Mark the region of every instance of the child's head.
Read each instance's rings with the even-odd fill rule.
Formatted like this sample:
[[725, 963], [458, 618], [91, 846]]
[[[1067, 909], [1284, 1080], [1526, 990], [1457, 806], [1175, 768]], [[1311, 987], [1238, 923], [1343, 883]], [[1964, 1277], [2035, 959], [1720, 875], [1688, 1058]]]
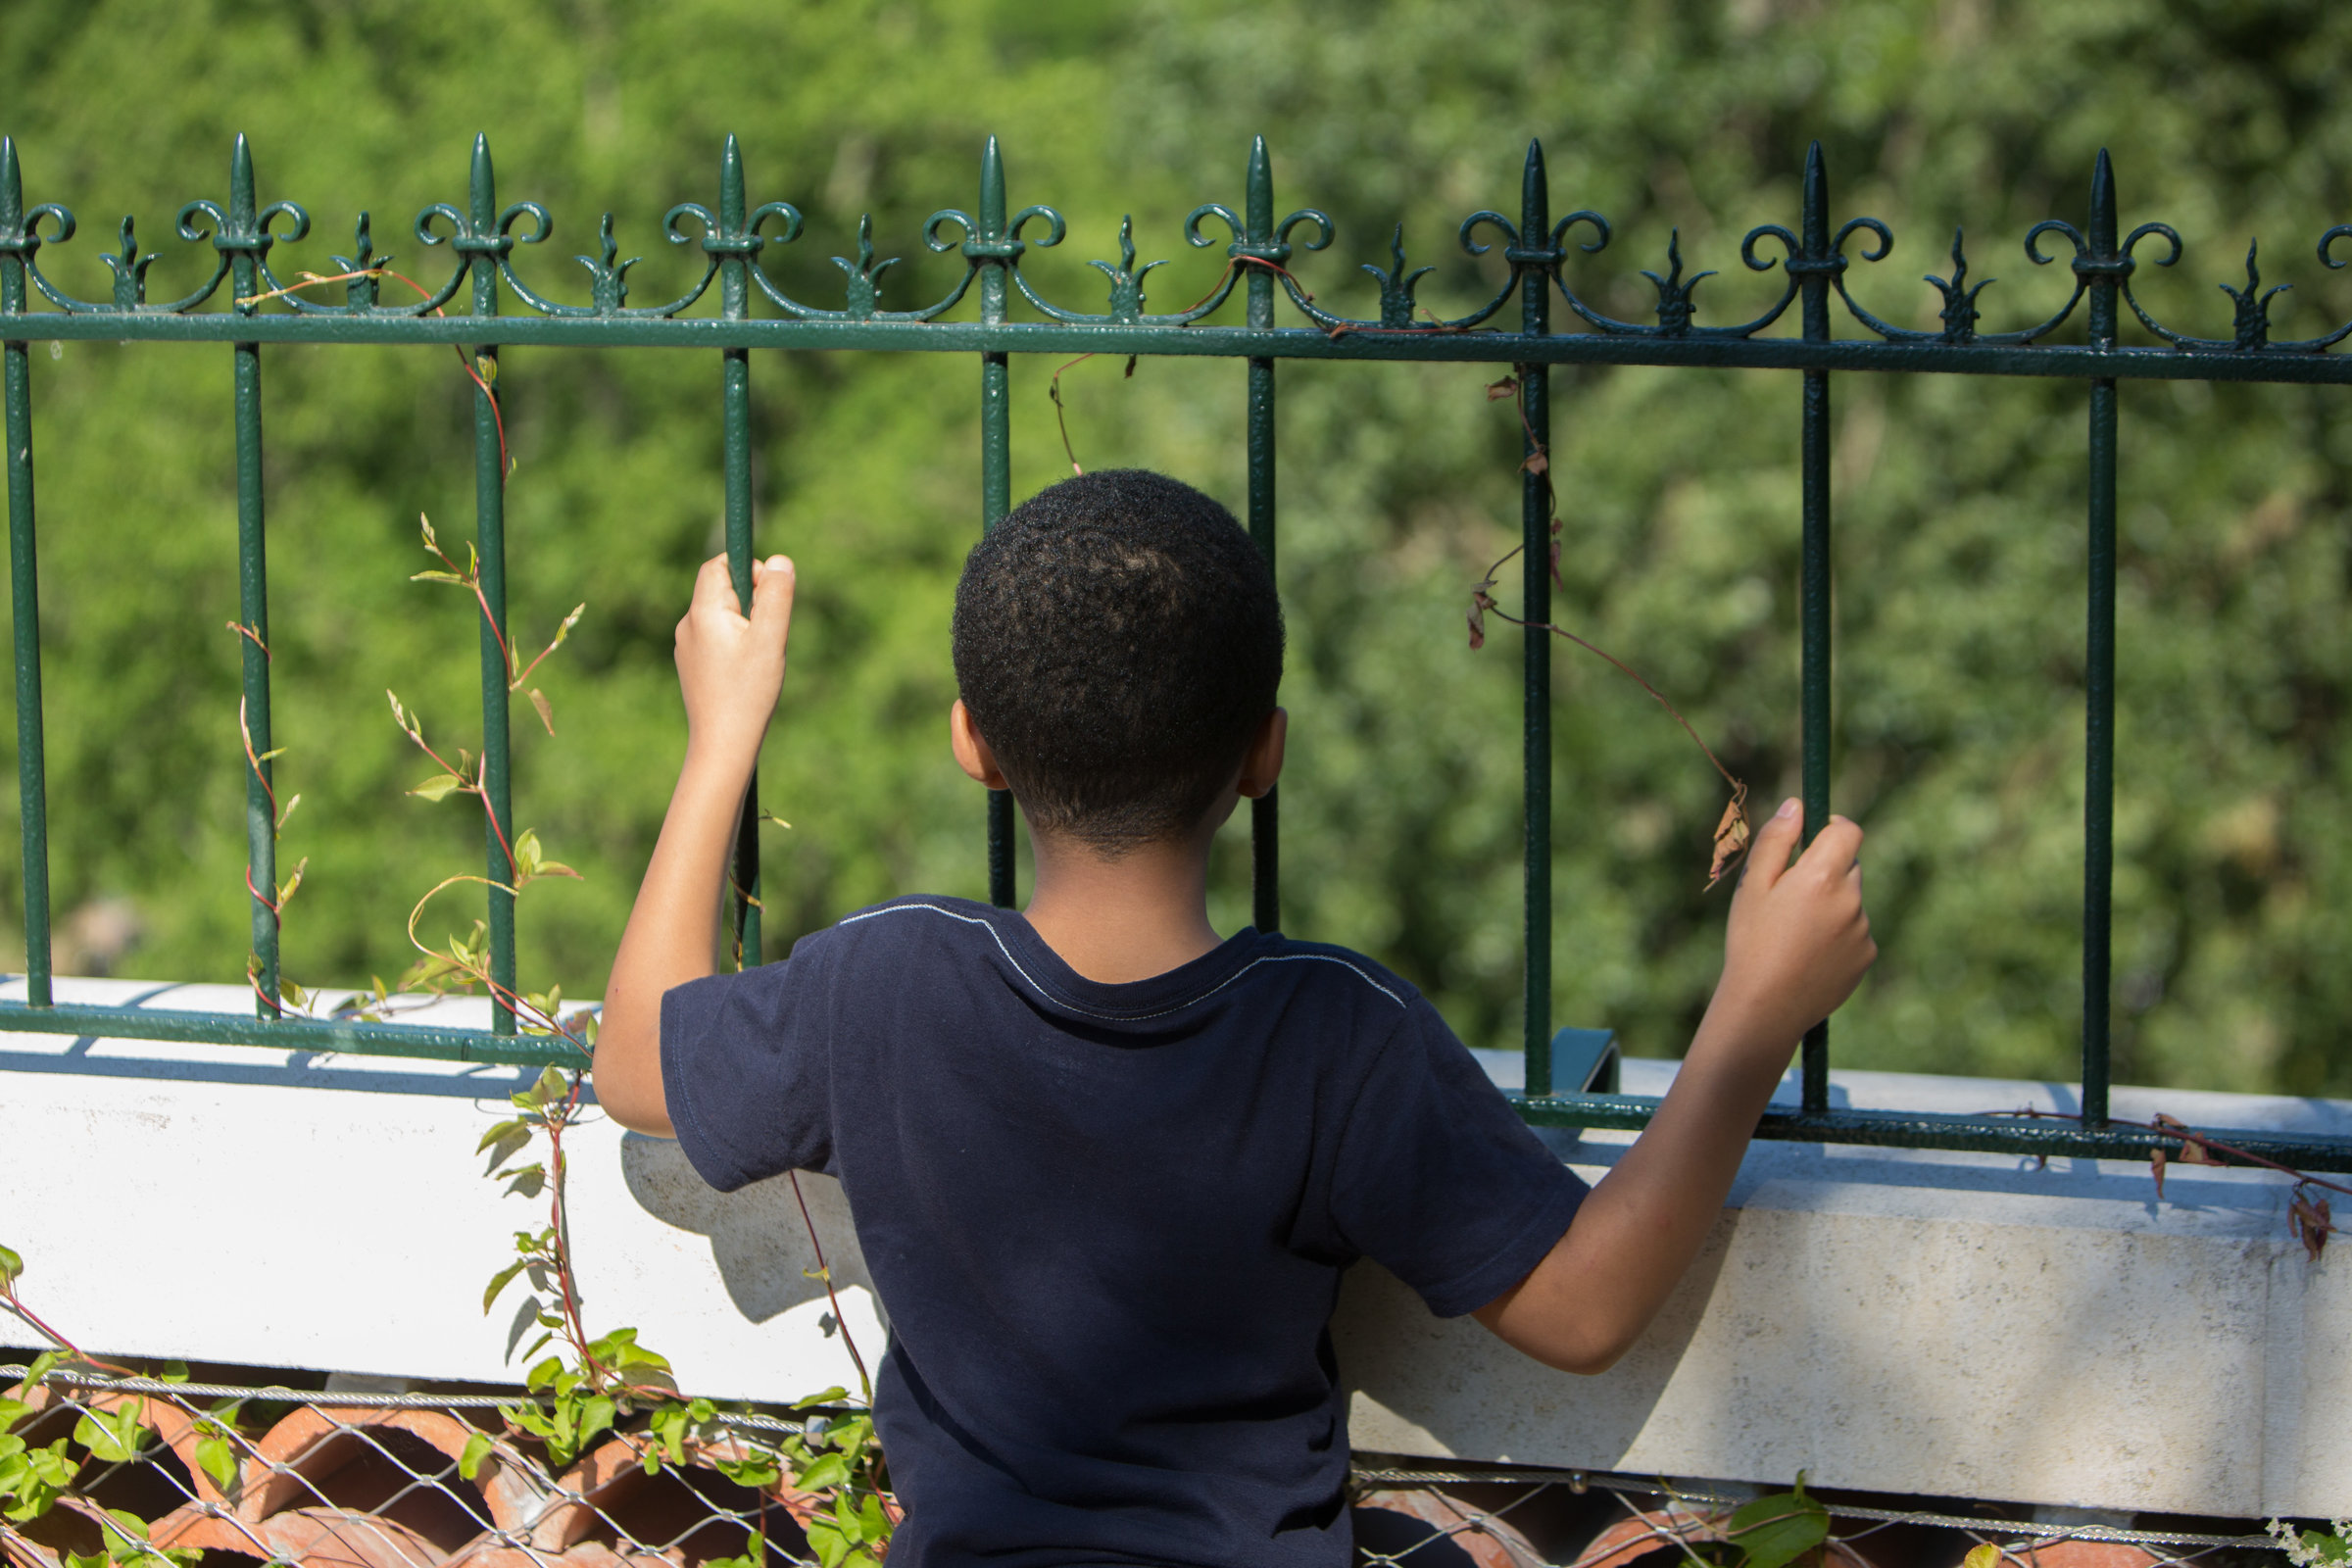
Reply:
[[1063, 480], [1011, 511], [971, 552], [958, 584], [952, 638], [960, 699], [1036, 832], [1069, 837], [1105, 856], [1180, 837], [1196, 827], [1229, 787], [1274, 708], [1285, 644], [1282, 616], [1271, 573], [1259, 551], [1226, 508], [1184, 483], [1145, 470], [1107, 470]]

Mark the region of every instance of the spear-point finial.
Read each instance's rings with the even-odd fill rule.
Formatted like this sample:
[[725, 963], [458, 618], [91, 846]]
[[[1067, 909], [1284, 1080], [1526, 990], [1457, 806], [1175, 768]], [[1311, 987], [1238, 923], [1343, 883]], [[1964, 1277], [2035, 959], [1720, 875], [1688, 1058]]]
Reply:
[[1531, 138], [1523, 168], [1521, 244], [1532, 247], [1544, 243], [1548, 229], [1548, 198], [1547, 172], [1540, 139]]
[[744, 224], [746, 208], [744, 175], [738, 137], [731, 132], [726, 136], [722, 152], [720, 177], [720, 225], [723, 233], [732, 238]]
[[1006, 202], [1004, 168], [998, 138], [992, 134], [987, 138], [982, 157], [978, 221], [983, 237], [993, 240], [1002, 238], [1004, 230]]
[[469, 177], [469, 220], [477, 234], [486, 234], [496, 223], [496, 205], [493, 162], [485, 133], [477, 133], [472, 151]]
[[1829, 245], [1826, 159], [1820, 142], [1816, 140], [1810, 144], [1806, 158], [1802, 183], [1802, 244], [1807, 257], [1818, 257], [1827, 252]]
[[19, 157], [12, 136], [0, 137], [0, 228], [13, 230], [21, 224], [23, 217], [23, 202]]
[[232, 151], [229, 197], [229, 218], [234, 229], [241, 234], [254, 226], [256, 210], [255, 179], [248, 138], [241, 132], [236, 135]]
[[1274, 218], [1270, 160], [1265, 137], [1259, 133], [1253, 139], [1246, 177], [1246, 235], [1251, 243], [1263, 244], [1271, 240]]
[[2098, 153], [2091, 186], [2089, 242], [2095, 255], [2104, 259], [2114, 253], [2118, 242], [2117, 204], [2111, 159], [2107, 149], [2103, 148]]

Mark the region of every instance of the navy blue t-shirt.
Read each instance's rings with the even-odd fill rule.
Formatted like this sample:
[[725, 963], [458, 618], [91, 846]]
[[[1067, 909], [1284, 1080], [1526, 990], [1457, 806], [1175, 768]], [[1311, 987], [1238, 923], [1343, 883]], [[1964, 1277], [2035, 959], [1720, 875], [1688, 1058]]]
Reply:
[[685, 1152], [706, 1181], [726, 1191], [798, 1167], [840, 1177], [892, 1332], [875, 1392], [877, 1430], [907, 1517], [891, 1545], [892, 1568], [1341, 1567], [1350, 1561], [1345, 1411], [1327, 1327], [1345, 1267], [1374, 1256], [1446, 1317], [1481, 1307], [1530, 1272], [1565, 1231], [1586, 1187], [1524, 1126], [1429, 1004], [1392, 973], [1350, 952], [1248, 930], [1181, 968], [1130, 985], [1090, 982], [1059, 959], [1018, 913], [957, 900], [915, 898], [876, 906], [801, 941], [787, 961], [684, 984], [663, 998], [661, 1048], [668, 1112]]

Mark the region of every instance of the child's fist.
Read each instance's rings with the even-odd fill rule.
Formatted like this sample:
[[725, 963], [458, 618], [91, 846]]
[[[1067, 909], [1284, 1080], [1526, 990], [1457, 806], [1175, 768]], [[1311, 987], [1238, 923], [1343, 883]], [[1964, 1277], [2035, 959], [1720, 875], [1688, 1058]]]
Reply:
[[1789, 858], [1804, 826], [1800, 802], [1790, 798], [1757, 835], [1730, 910], [1720, 993], [1742, 1008], [1764, 1039], [1790, 1042], [1835, 1010], [1850, 995], [1878, 955], [1863, 903], [1858, 854], [1864, 832], [1851, 820], [1835, 815], [1793, 864]]
[[698, 575], [691, 605], [676, 628], [675, 655], [688, 721], [690, 749], [716, 749], [747, 762], [756, 755], [780, 692], [795, 587], [794, 564], [786, 557], [774, 556], [753, 564], [753, 603], [748, 617], [740, 610], [724, 555], [706, 562]]

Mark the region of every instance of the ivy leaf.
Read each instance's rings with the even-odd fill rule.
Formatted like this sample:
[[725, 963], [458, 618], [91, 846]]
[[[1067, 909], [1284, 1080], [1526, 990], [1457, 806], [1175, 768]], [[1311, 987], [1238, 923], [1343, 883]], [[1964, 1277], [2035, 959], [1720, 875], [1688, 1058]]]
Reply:
[[484, 1460], [492, 1452], [493, 1443], [487, 1434], [476, 1432], [469, 1436], [459, 1458], [458, 1467], [461, 1477], [470, 1483], [477, 1478]]
[[1990, 1543], [1984, 1543], [1972, 1548], [1964, 1557], [1960, 1568], [1998, 1568], [2000, 1560], [2000, 1547]]
[[430, 802], [439, 802], [450, 794], [464, 787], [464, 781], [455, 773], [443, 772], [431, 777], [405, 793], [420, 797]]

